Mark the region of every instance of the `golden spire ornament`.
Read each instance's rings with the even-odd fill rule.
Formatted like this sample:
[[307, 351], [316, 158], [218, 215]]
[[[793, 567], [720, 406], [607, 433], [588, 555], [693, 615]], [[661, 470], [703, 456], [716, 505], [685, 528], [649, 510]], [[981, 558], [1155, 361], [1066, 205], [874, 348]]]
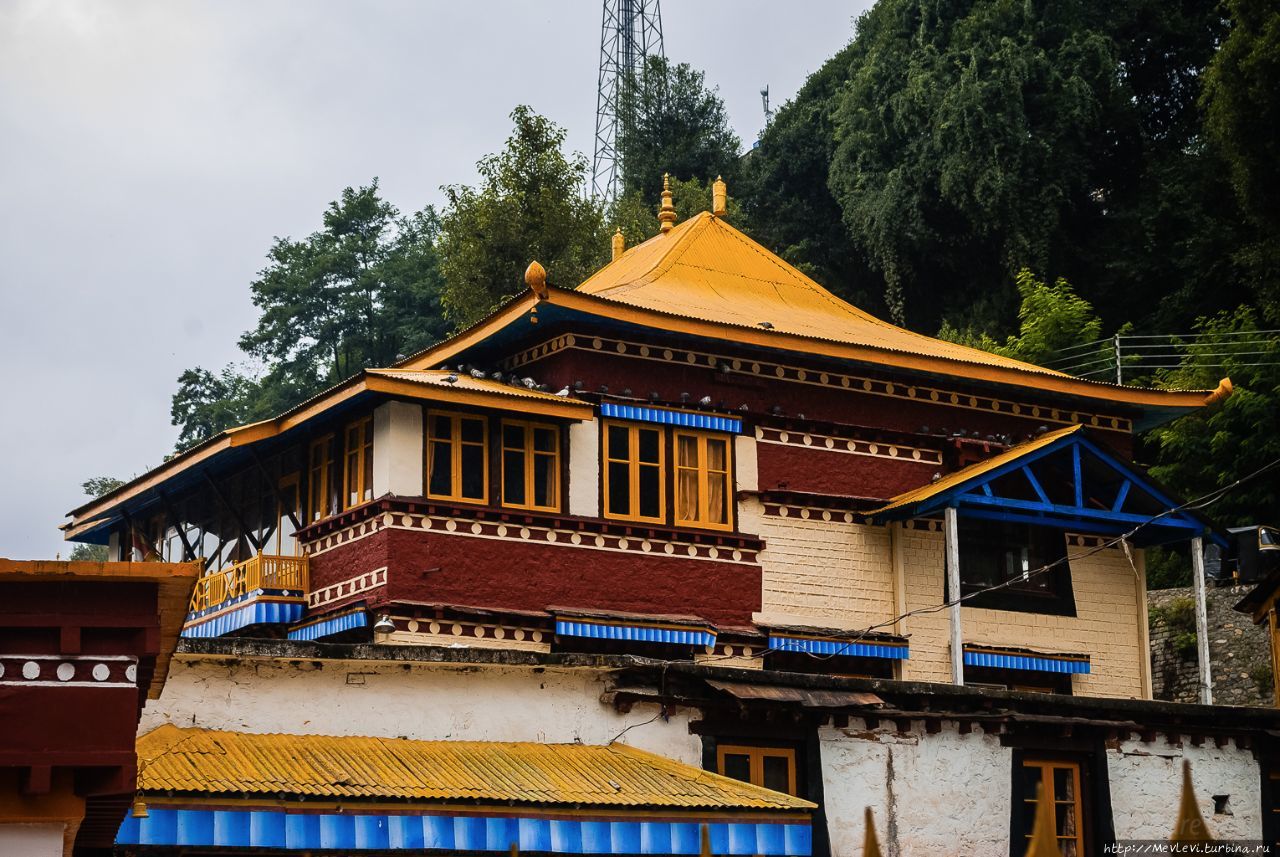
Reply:
[[625, 239], [619, 227], [612, 237], [612, 253], [611, 260], [617, 260], [625, 251]]
[[663, 180], [663, 189], [661, 197], [662, 201], [658, 216], [660, 231], [664, 234], [672, 229], [676, 220], [676, 213], [672, 201], [672, 195], [670, 189], [669, 174], [664, 173]]
[[882, 857], [882, 853], [874, 826], [872, 809], [869, 807], [865, 807], [865, 829], [863, 851], [863, 857]]
[[525, 281], [528, 286], [535, 294], [539, 299], [547, 297], [547, 275], [543, 266], [535, 260], [530, 263], [525, 272], [524, 277]]
[[1179, 811], [1175, 828], [1170, 838], [1171, 843], [1206, 843], [1214, 841], [1203, 818], [1194, 795], [1189, 761], [1183, 760], [1183, 779]]
[[1025, 857], [1062, 857], [1057, 844], [1056, 826], [1054, 808], [1050, 801], [1046, 800], [1044, 782], [1037, 785], [1035, 820]]
[[718, 217], [725, 217], [727, 213], [727, 187], [721, 176], [718, 175], [712, 187], [712, 215]]

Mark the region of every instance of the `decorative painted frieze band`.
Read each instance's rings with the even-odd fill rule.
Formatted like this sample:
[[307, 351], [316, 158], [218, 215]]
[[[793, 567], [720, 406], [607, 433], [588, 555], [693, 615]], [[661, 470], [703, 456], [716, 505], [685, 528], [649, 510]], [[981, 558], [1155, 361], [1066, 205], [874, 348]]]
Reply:
[[793, 518], [797, 519], [850, 524], [874, 525], [872, 519], [857, 512], [813, 506], [772, 503], [765, 502], [763, 506], [764, 514], [769, 517]]
[[335, 616], [327, 617], [295, 626], [288, 631], [287, 638], [291, 640], [311, 641], [358, 628], [367, 627], [368, 623], [367, 615], [363, 608]]
[[909, 646], [905, 643], [893, 643], [871, 640], [861, 640], [807, 637], [770, 633], [768, 641], [769, 651], [798, 652], [816, 655], [833, 656], [870, 657], [896, 659], [909, 659]]
[[672, 409], [604, 402], [600, 404], [601, 416], [606, 418], [647, 422], [698, 429], [712, 430], [730, 433], [742, 433], [742, 419], [720, 415], [676, 410]]
[[963, 654], [964, 666], [1037, 671], [1065, 674], [1087, 674], [1091, 672], [1090, 660], [1086, 657], [1042, 654], [1035, 655], [997, 651], [966, 646]]
[[600, 337], [582, 337], [567, 333], [511, 356], [501, 364], [505, 370], [511, 370], [563, 350], [571, 349], [594, 353], [609, 352], [659, 362], [678, 363], [719, 369], [723, 372], [758, 377], [768, 377], [832, 389], [843, 389], [897, 399], [922, 401], [943, 406], [1023, 417], [1061, 425], [1083, 424], [1102, 430], [1131, 433], [1132, 421], [1124, 417], [1075, 411], [927, 386], [905, 384], [862, 376], [822, 371], [764, 361], [745, 360], [727, 355], [684, 349], [674, 349]]
[[[507, 853], [513, 844], [527, 852], [623, 855], [656, 854], [700, 854], [700, 823], [668, 820], [611, 819], [597, 815], [582, 819], [493, 815], [341, 813], [327, 812], [292, 813], [282, 809], [149, 808], [146, 818], [125, 817], [116, 837], [117, 846], [260, 848], [295, 850], [385, 850]], [[777, 855], [781, 857], [808, 857], [811, 853], [811, 826], [809, 821], [785, 822], [720, 821], [708, 820], [712, 853], [720, 855]]]
[[135, 688], [137, 684], [137, 658], [132, 656], [86, 655], [3, 654], [0, 658], [0, 686], [45, 687], [78, 687]]
[[818, 451], [825, 451], [932, 465], [943, 465], [942, 451], [879, 441], [865, 441], [811, 432], [801, 432], [757, 426], [756, 437], [760, 443], [805, 447]]
[[579, 618], [557, 618], [555, 627], [557, 635], [601, 639], [710, 647], [715, 646], [716, 636], [714, 631], [704, 628], [665, 626], [634, 623], [612, 623], [601, 620], [591, 620]]
[[385, 585], [387, 578], [387, 567], [382, 567], [335, 583], [314, 589], [308, 596], [308, 607], [313, 610], [345, 598], [360, 594]]

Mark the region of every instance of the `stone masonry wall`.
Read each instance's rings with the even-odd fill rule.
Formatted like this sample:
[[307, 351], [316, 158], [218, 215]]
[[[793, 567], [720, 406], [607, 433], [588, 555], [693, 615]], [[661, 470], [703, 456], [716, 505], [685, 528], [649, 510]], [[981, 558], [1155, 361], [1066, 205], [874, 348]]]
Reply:
[[[1231, 608], [1247, 591], [1248, 587], [1210, 588], [1207, 593], [1207, 610], [1211, 673], [1215, 705], [1273, 706], [1271, 666], [1266, 625], [1255, 626], [1248, 615], [1236, 612]], [[1149, 591], [1147, 600], [1151, 608], [1150, 638], [1153, 690], [1155, 699], [1193, 703], [1198, 701], [1198, 670], [1194, 646], [1189, 639], [1183, 642], [1184, 653], [1177, 651], [1177, 639], [1185, 629], [1169, 625], [1170, 607], [1180, 601], [1194, 600], [1191, 587]], [[1189, 632], [1194, 636], [1194, 616], [1192, 612]]]

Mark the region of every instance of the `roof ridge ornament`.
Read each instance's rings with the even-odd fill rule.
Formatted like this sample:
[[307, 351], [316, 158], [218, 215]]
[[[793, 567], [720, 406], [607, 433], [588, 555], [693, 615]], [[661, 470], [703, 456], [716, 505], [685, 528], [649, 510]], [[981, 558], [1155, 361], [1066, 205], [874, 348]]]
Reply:
[[664, 234], [668, 233], [673, 227], [676, 221], [676, 213], [673, 205], [669, 179], [669, 174], [663, 173], [663, 190], [661, 196], [662, 201], [658, 216], [660, 231]]
[[626, 246], [625, 238], [619, 226], [612, 237], [612, 250], [611, 261], [616, 261], [625, 252]]
[[726, 217], [727, 211], [727, 185], [719, 174], [712, 186], [712, 215], [718, 217], [722, 218]]
[[524, 281], [539, 299], [545, 299], [548, 293], [547, 286], [547, 277], [546, 270], [537, 260], [531, 261], [524, 274]]

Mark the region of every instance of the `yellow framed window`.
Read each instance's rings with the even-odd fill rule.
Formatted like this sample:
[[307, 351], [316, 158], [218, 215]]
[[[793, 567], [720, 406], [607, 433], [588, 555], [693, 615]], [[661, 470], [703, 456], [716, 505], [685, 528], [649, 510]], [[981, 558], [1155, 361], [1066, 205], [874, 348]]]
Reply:
[[277, 521], [274, 542], [274, 553], [279, 556], [299, 556], [301, 552], [296, 535], [294, 520], [302, 521], [300, 482], [300, 475], [296, 472], [283, 476], [279, 481], [276, 502]]
[[663, 524], [666, 516], [665, 477], [665, 454], [662, 428], [606, 422], [604, 426], [604, 517]]
[[797, 795], [796, 753], [794, 749], [722, 744], [717, 747], [717, 772], [721, 775], [790, 795]]
[[426, 460], [426, 491], [428, 498], [475, 503], [488, 503], [488, 427], [485, 418], [467, 414], [439, 411], [429, 411], [427, 417]]
[[502, 443], [501, 456], [502, 504], [507, 507], [532, 510], [559, 511], [560, 437], [559, 427], [547, 424], [503, 420], [501, 432]]
[[372, 477], [373, 461], [373, 417], [369, 416], [348, 424], [344, 432], [343, 496], [343, 510], [348, 509], [372, 499], [373, 495]]
[[1079, 762], [1028, 758], [1023, 761], [1024, 836], [1029, 842], [1037, 809], [1037, 790], [1043, 783], [1042, 799], [1051, 803], [1054, 811], [1055, 831], [1058, 848], [1063, 857], [1082, 857], [1084, 850], [1083, 802], [1081, 792], [1081, 771]]
[[730, 437], [692, 432], [677, 431], [673, 434], [675, 449], [675, 524], [725, 530], [732, 528], [731, 505], [732, 477]]
[[331, 455], [332, 435], [327, 435], [312, 442], [308, 454], [308, 520], [314, 522], [328, 516], [332, 513], [329, 484], [332, 461]]

